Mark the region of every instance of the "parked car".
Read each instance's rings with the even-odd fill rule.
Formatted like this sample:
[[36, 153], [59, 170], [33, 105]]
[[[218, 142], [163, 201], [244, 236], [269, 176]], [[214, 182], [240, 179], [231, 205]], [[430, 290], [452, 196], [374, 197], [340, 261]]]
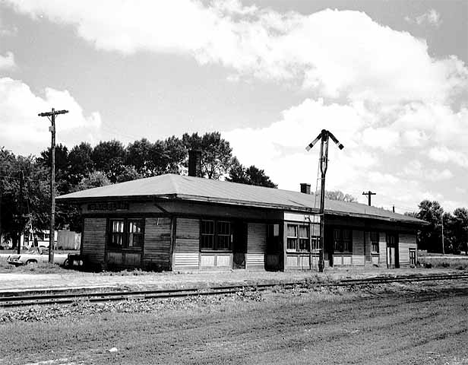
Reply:
[[[39, 248], [36, 250], [31, 250], [24, 253], [19, 254], [15, 254], [8, 256], [7, 261], [10, 264], [16, 266], [41, 263], [44, 262], [44, 263], [48, 262], [49, 257], [47, 253]], [[63, 265], [67, 257], [66, 255], [54, 255], [54, 263], [56, 264]]]

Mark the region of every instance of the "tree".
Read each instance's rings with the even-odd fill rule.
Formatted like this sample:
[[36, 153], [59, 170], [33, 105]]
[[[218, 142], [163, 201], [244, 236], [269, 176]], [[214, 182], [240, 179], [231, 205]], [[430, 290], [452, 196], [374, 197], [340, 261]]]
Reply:
[[108, 178], [112, 183], [116, 183], [119, 175], [122, 173], [126, 155], [126, 151], [122, 143], [116, 140], [101, 142], [93, 149], [92, 155], [92, 159], [96, 170], [104, 172]]
[[152, 155], [154, 152], [154, 145], [145, 138], [144, 138], [128, 145], [126, 150], [125, 163], [128, 167], [133, 167], [134, 171], [139, 175], [145, 177], [154, 176], [155, 167], [154, 160]]
[[50, 221], [50, 217], [48, 213], [50, 210], [50, 182], [49, 169], [44, 167], [42, 163], [38, 163], [35, 157], [31, 156], [27, 157], [20, 156], [16, 156], [9, 152], [2, 149], [0, 152], [0, 192], [1, 196], [0, 203], [0, 207], [1, 235], [12, 239], [14, 246], [18, 244], [20, 234], [24, 231], [39, 229], [46, 229]]
[[416, 217], [430, 223], [427, 225], [422, 227], [419, 234], [419, 240], [420, 248], [433, 252], [442, 252], [442, 225], [443, 209], [437, 201], [423, 200], [419, 205], [419, 211]]
[[247, 168], [240, 164], [237, 158], [235, 156], [232, 160], [232, 164], [229, 172], [229, 176], [226, 180], [228, 181], [245, 184], [252, 185], [268, 187], [273, 188], [277, 188], [277, 185], [273, 183], [267, 175], [265, 175], [264, 170], [259, 169], [253, 165]]
[[94, 171], [94, 164], [92, 158], [93, 149], [89, 143], [83, 142], [78, 145], [74, 146], [69, 153], [68, 158], [70, 166], [69, 171], [69, 181], [71, 186], [75, 187], [86, 177], [88, 177], [91, 172]]
[[[71, 191], [71, 185], [69, 180], [70, 174], [70, 166], [68, 148], [62, 144], [58, 144], [55, 148], [55, 177], [57, 192], [60, 194], [65, 194]], [[48, 169], [50, 172], [51, 164], [51, 160], [50, 156], [51, 152], [51, 147], [41, 152], [40, 157], [37, 158], [37, 162]]]
[[348, 202], [356, 202], [357, 200], [356, 198], [349, 194], [346, 194], [338, 190], [334, 191], [326, 191], [325, 193], [325, 197], [331, 200], [336, 200]]
[[201, 161], [201, 167], [203, 176], [212, 179], [219, 179], [226, 174], [229, 170], [232, 158], [232, 149], [230, 146], [229, 142], [221, 138], [221, 134], [218, 132], [212, 132], [210, 133], [206, 133], [201, 137], [196, 133], [190, 135], [186, 133], [183, 135], [182, 140], [187, 151], [192, 149], [196, 149], [200, 150], [202, 154]]
[[453, 211], [453, 220], [452, 224], [453, 236], [453, 249], [454, 253], [458, 253], [463, 250], [468, 256], [468, 209], [464, 208], [458, 208]]

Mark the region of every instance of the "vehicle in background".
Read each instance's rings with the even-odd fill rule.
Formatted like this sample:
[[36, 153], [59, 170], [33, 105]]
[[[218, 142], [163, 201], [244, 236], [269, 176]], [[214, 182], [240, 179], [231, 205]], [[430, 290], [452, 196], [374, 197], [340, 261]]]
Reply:
[[[15, 254], [8, 256], [7, 261], [10, 264], [16, 266], [27, 265], [32, 264], [43, 263], [47, 263], [49, 258], [48, 254], [44, 249], [44, 251], [40, 248], [36, 248], [38, 249], [33, 249], [21, 254]], [[59, 255], [55, 254], [54, 257], [54, 263], [62, 266], [67, 258], [67, 255]]]

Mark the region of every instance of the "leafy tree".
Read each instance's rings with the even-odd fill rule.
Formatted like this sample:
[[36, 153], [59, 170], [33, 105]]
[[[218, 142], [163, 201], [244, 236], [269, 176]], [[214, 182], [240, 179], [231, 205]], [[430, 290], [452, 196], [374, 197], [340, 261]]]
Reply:
[[331, 200], [336, 200], [348, 202], [356, 202], [357, 200], [356, 198], [349, 194], [346, 194], [338, 190], [334, 191], [326, 191], [325, 193], [325, 197]]
[[444, 212], [443, 209], [437, 201], [423, 200], [419, 205], [419, 211], [417, 215], [417, 218], [424, 220], [430, 224], [422, 227], [420, 231], [419, 238], [420, 248], [433, 252], [441, 252], [442, 248], [441, 244], [442, 240], [442, 227], [441, 225]]
[[108, 178], [112, 183], [116, 183], [119, 175], [122, 173], [126, 155], [126, 151], [122, 143], [116, 140], [102, 142], [94, 147], [92, 154], [92, 157], [94, 164], [96, 170], [104, 172]]
[[229, 142], [221, 138], [221, 134], [218, 132], [212, 132], [210, 133], [206, 133], [201, 137], [196, 133], [190, 135], [186, 133], [183, 135], [182, 140], [187, 151], [193, 149], [197, 149], [202, 151], [201, 164], [202, 172], [203, 176], [212, 179], [219, 179], [223, 176], [226, 175], [229, 170], [232, 158], [232, 149], [230, 146]]
[[453, 249], [454, 253], [458, 253], [461, 251], [465, 251], [468, 256], [468, 209], [464, 208], [458, 208], [453, 211], [453, 215], [451, 224], [451, 228], [453, 235]]
[[152, 156], [154, 145], [145, 138], [144, 138], [128, 145], [126, 151], [125, 162], [128, 167], [132, 167], [133, 169], [138, 175], [146, 177], [154, 175], [154, 169], [155, 167], [153, 161]]
[[15, 247], [18, 243], [21, 232], [33, 229], [46, 229], [50, 221], [48, 211], [50, 211], [50, 190], [48, 169], [41, 164], [39, 164], [33, 156], [26, 157], [20, 156], [15, 156], [11, 153], [2, 149], [0, 152], [0, 192], [1, 196], [0, 207], [1, 234], [7, 238], [11, 238]]
[[[68, 148], [62, 144], [58, 144], [55, 149], [55, 175], [56, 187], [59, 194], [65, 194], [71, 191], [71, 185], [69, 180], [70, 164], [69, 157]], [[51, 166], [51, 149], [50, 147], [46, 150], [41, 152], [40, 157], [37, 158], [37, 162], [50, 170]]]
[[68, 156], [70, 166], [69, 171], [69, 181], [71, 186], [75, 187], [86, 177], [88, 177], [91, 172], [94, 171], [94, 163], [92, 157], [93, 149], [89, 143], [83, 142], [78, 145], [74, 146], [71, 150]]
[[254, 166], [253, 165], [247, 168], [240, 164], [237, 158], [235, 156], [232, 161], [232, 165], [229, 171], [229, 176], [226, 180], [228, 181], [245, 184], [275, 188], [278, 186], [273, 183], [267, 175], [265, 175], [264, 170], [261, 170]]

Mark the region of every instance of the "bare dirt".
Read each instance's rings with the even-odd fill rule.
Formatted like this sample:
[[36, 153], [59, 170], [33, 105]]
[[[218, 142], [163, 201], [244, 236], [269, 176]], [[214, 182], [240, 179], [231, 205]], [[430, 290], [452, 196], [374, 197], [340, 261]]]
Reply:
[[225, 296], [157, 301], [131, 301], [109, 304], [76, 303], [70, 306], [20, 309], [12, 311], [0, 310], [0, 335], [2, 339], [0, 354], [0, 364], [277, 364], [468, 364], [468, 282], [456, 281], [413, 284], [314, 290], [309, 289], [279, 290], [264, 293], [246, 292]]

